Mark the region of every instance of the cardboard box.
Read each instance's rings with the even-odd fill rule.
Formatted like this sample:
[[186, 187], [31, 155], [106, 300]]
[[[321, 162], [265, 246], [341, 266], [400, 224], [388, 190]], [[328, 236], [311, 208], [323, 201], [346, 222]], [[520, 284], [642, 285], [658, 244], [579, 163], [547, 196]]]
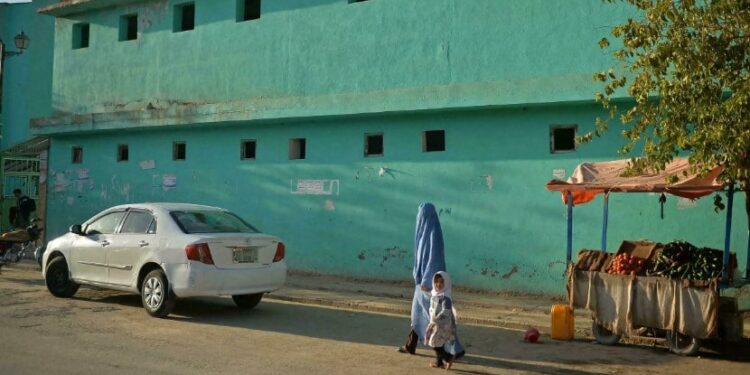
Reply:
[[635, 257], [647, 260], [651, 259], [655, 254], [663, 249], [663, 245], [659, 243], [656, 243], [648, 241], [634, 241], [624, 240], [621, 244], [616, 254], [618, 255], [623, 253], [627, 253]]

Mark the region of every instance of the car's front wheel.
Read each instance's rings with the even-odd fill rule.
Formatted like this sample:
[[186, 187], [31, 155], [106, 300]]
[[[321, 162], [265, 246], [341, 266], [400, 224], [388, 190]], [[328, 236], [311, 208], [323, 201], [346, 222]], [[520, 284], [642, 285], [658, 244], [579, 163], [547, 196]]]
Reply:
[[256, 293], [258, 294], [238, 295], [233, 295], [232, 297], [235, 303], [239, 308], [244, 309], [251, 309], [257, 306], [260, 302], [263, 296], [263, 293]]
[[143, 306], [150, 316], [161, 318], [168, 316], [174, 308], [176, 297], [172, 292], [165, 274], [162, 269], [156, 269], [149, 272], [143, 280], [141, 286], [141, 294]]
[[50, 261], [47, 267], [45, 278], [46, 285], [51, 294], [57, 297], [64, 298], [70, 298], [76, 293], [80, 285], [71, 280], [67, 263], [64, 257], [58, 256]]

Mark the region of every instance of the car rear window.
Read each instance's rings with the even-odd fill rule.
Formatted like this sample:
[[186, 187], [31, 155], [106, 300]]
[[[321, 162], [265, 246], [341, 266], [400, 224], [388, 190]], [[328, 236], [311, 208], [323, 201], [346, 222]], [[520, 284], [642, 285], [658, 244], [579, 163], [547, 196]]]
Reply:
[[182, 230], [187, 234], [200, 233], [259, 233], [257, 229], [244, 221], [234, 214], [226, 211], [212, 210], [186, 210], [184, 211], [174, 211], [170, 212], [171, 216]]

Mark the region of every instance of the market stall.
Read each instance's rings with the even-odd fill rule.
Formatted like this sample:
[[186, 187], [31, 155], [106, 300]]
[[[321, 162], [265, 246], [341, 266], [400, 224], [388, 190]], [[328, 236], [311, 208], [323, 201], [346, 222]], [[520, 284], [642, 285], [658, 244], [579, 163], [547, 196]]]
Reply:
[[[668, 345], [674, 353], [689, 355], [695, 354], [704, 339], [742, 340], [742, 321], [736, 299], [721, 296], [721, 290], [733, 283], [744, 282], [738, 277], [733, 277], [737, 259], [730, 251], [730, 243], [734, 185], [720, 182], [721, 166], [702, 174], [693, 172], [687, 159], [677, 158], [659, 173], [633, 176], [627, 174], [628, 160], [580, 164], [567, 181], [553, 180], [546, 185], [548, 190], [561, 192], [568, 211], [567, 239], [568, 287], [571, 307], [587, 309], [593, 313], [593, 332], [598, 341], [605, 344], [615, 344], [622, 335], [650, 334], [666, 336]], [[723, 251], [699, 247], [685, 242], [675, 242], [667, 244], [624, 242], [615, 254], [606, 252], [610, 193], [655, 193], [668, 194], [691, 199], [696, 199], [721, 191], [727, 194], [725, 245]], [[599, 194], [604, 194], [603, 220], [600, 250], [580, 252], [576, 263], [572, 263], [573, 206], [591, 202]], [[679, 183], [668, 183], [668, 176], [679, 176]], [[750, 260], [750, 239], [748, 239], [748, 253]]]

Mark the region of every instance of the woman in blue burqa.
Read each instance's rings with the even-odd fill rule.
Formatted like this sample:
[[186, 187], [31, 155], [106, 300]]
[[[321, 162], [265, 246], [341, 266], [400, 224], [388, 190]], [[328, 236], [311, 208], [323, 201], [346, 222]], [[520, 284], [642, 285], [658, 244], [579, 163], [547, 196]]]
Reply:
[[[415, 284], [411, 313], [411, 329], [405, 345], [398, 348], [398, 352], [414, 354], [419, 341], [424, 343], [426, 330], [430, 320], [429, 315], [430, 302], [433, 276], [439, 271], [446, 271], [443, 236], [435, 206], [430, 203], [423, 203], [419, 207], [416, 223], [415, 244], [415, 259], [413, 273]], [[464, 355], [464, 349], [457, 337], [445, 345], [445, 350], [457, 359]]]

